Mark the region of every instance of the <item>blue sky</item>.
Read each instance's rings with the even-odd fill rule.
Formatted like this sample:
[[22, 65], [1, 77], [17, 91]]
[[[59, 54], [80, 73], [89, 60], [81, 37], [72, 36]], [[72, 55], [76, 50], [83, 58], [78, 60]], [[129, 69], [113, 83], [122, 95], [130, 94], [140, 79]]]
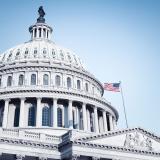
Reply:
[[[28, 31], [28, 27], [36, 22], [37, 14], [37, 10], [40, 5], [43, 5], [46, 13], [46, 22], [53, 27], [53, 36], [52, 38], [54, 42], [63, 46], [69, 48], [77, 53], [85, 63], [87, 69], [97, 77], [102, 82], [115, 82], [122, 81], [122, 84], [127, 112], [129, 126], [132, 127], [140, 126], [146, 129], [154, 132], [160, 135], [160, 128], [159, 124], [160, 120], [160, 65], [160, 2], [159, 0], [76, 0], [46, 0], [42, 1], [36, 0], [0, 0], [0, 22], [1, 26], [0, 33], [0, 53], [16, 45], [29, 40], [30, 36]], [[121, 97], [119, 93], [105, 92], [104, 97], [114, 105], [118, 109], [120, 116], [119, 122], [118, 124], [120, 128], [124, 128], [125, 124]]]

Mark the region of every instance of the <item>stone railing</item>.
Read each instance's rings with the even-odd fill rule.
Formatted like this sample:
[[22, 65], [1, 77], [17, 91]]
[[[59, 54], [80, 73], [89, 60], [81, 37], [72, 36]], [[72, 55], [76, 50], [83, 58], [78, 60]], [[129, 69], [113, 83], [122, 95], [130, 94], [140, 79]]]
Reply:
[[0, 128], [0, 137], [4, 137], [15, 138], [22, 139], [22, 137], [25, 141], [26, 140], [41, 141], [49, 143], [60, 143], [62, 141], [61, 138], [61, 137], [53, 135], [46, 134], [42, 133], [31, 132], [22, 130], [14, 129], [8, 129]]

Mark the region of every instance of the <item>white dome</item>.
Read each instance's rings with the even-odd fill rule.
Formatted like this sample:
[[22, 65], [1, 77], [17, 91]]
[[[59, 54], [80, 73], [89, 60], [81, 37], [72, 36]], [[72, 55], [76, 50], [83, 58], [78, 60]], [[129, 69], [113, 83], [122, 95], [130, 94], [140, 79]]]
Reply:
[[37, 40], [36, 41], [35, 39], [30, 41], [19, 45], [8, 50], [2, 54], [0, 56], [0, 63], [3, 64], [15, 62], [26, 61], [38, 60], [39, 61], [50, 61], [54, 63], [59, 63], [76, 67], [77, 68], [84, 68], [82, 62], [79, 57], [72, 52], [72, 51], [65, 48], [59, 46], [52, 42], [53, 41], [43, 39]]

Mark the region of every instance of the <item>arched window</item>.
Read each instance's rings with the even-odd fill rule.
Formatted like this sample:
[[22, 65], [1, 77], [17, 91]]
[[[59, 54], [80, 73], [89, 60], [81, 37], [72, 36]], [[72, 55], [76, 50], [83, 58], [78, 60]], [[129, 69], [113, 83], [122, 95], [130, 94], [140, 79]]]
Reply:
[[55, 85], [59, 87], [61, 84], [61, 79], [59, 75], [56, 75], [55, 80]]
[[43, 49], [43, 57], [46, 58], [47, 54], [47, 53], [46, 49]]
[[49, 83], [49, 79], [47, 74], [44, 74], [43, 77], [43, 85], [48, 85]]
[[24, 58], [27, 58], [28, 57], [28, 53], [29, 53], [28, 49], [26, 48], [24, 56]]
[[52, 49], [52, 57], [55, 58], [56, 58], [56, 54], [54, 49]]
[[58, 113], [57, 118], [58, 127], [62, 127], [62, 109], [60, 108], [57, 109], [57, 115]]
[[67, 88], [71, 88], [71, 78], [69, 76], [67, 79]]
[[50, 112], [50, 108], [46, 106], [44, 108], [43, 106], [42, 115], [42, 126], [50, 126], [51, 122], [50, 124], [50, 117], [51, 119]]
[[35, 114], [35, 106], [33, 105], [29, 108], [28, 117], [28, 126], [35, 126], [35, 117], [36, 119]]
[[0, 75], [0, 88], [2, 84], [2, 77]]
[[77, 89], [81, 90], [79, 89], [81, 89], [81, 84], [80, 80], [77, 80]]
[[64, 60], [64, 55], [61, 49], [60, 52], [61, 60]]
[[20, 86], [24, 85], [24, 75], [21, 74], [19, 77], [19, 80], [18, 85]]
[[18, 48], [18, 50], [15, 57], [16, 60], [19, 59], [20, 55], [20, 50]]
[[18, 107], [17, 106], [15, 110], [14, 123], [14, 127], [18, 127], [19, 125], [19, 120], [20, 108]]
[[35, 47], [34, 52], [34, 58], [38, 57], [37, 56], [37, 49]]
[[32, 74], [31, 77], [31, 85], [36, 85], [36, 74]]
[[12, 51], [11, 51], [7, 59], [7, 61], [10, 61], [12, 56]]
[[8, 76], [7, 82], [7, 86], [11, 86], [12, 84], [12, 76]]
[[88, 83], [85, 83], [85, 89], [88, 93]]
[[4, 107], [0, 106], [0, 127], [2, 127], [3, 119], [3, 117]]

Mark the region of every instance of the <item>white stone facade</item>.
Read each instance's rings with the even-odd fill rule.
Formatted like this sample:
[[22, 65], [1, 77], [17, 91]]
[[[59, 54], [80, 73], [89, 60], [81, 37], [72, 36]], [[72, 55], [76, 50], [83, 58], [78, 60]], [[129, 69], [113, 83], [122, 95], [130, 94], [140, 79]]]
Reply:
[[[130, 159], [137, 160], [158, 160], [160, 155], [160, 149], [159, 138], [149, 134], [143, 135], [139, 135], [146, 133], [139, 128], [128, 130], [117, 130], [118, 112], [110, 103], [103, 98], [103, 86], [96, 78], [85, 69], [83, 64], [77, 55], [71, 51], [57, 45], [51, 41], [52, 28], [47, 25], [41, 14], [38, 20], [37, 18], [37, 23], [29, 28], [31, 35], [30, 41], [12, 48], [8, 50], [0, 55], [0, 154], [0, 159], [11, 160], [26, 160], [30, 159], [49, 160], [61, 159], [66, 160], [70, 159], [79, 160], [99, 159], [102, 160], [126, 160]], [[128, 134], [128, 136], [125, 141], [125, 134]], [[140, 138], [146, 136], [143, 140]], [[143, 142], [143, 145], [137, 142]], [[159, 149], [153, 150], [154, 147]]]

